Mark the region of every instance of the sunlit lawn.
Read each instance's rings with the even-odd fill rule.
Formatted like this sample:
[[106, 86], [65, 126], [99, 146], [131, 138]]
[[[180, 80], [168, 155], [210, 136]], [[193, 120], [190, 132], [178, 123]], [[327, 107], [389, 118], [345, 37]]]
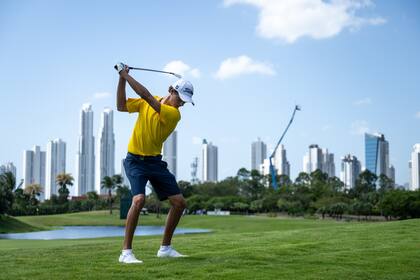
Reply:
[[[173, 246], [181, 252], [190, 256], [184, 259], [159, 259], [154, 256], [160, 244], [160, 236], [139, 237], [135, 238], [134, 248], [136, 255], [145, 262], [140, 265], [124, 265], [117, 262], [121, 247], [122, 238], [100, 238], [96, 239], [39, 241], [35, 240], [0, 240], [0, 279], [252, 279], [420, 279], [420, 220], [369, 223], [343, 222], [302, 219], [241, 216], [215, 217], [199, 216], [184, 216], [180, 227], [202, 228], [211, 229], [213, 233], [182, 235], [175, 236]], [[111, 216], [106, 212], [98, 212], [45, 216], [20, 217], [18, 220], [38, 228], [49, 228], [64, 225], [123, 225], [123, 221], [119, 220], [116, 212]], [[141, 216], [141, 225], [162, 225], [165, 218], [157, 219], [155, 215]]]

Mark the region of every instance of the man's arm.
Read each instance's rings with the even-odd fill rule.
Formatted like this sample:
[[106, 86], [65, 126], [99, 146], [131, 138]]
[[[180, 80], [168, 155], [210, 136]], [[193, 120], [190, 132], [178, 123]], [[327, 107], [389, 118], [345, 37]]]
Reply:
[[157, 101], [147, 89], [128, 74], [128, 70], [127, 68], [121, 71], [120, 72], [120, 76], [127, 81], [131, 88], [142, 98], [158, 113], [160, 113], [161, 105], [159, 101]]
[[126, 97], [126, 93], [125, 89], [126, 85], [126, 80], [120, 76], [117, 89], [117, 110], [121, 112], [128, 112], [128, 110], [126, 104], [127, 100]]

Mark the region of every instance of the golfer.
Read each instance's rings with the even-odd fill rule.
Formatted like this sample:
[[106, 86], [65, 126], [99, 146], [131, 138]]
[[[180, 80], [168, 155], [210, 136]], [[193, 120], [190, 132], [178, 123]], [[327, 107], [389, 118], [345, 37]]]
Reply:
[[[163, 143], [174, 130], [181, 117], [178, 109], [187, 102], [194, 104], [192, 99], [193, 87], [191, 83], [181, 79], [168, 88], [168, 95], [164, 97], [153, 96], [145, 87], [130, 76], [128, 66], [120, 63], [116, 68], [120, 75], [117, 91], [117, 110], [123, 112], [138, 113], [138, 117], [129, 142], [127, 156], [124, 162], [124, 167], [131, 186], [131, 191], [133, 195], [132, 203], [127, 216], [124, 242], [122, 252], [119, 258], [120, 263], [143, 263], [136, 258], [132, 250], [132, 240], [138, 221], [139, 214], [145, 203], [145, 188], [147, 181], [150, 181], [158, 197], [162, 201], [168, 199], [171, 205], [166, 222], [162, 243], [156, 257], [185, 257], [171, 247], [171, 240], [175, 229], [186, 206], [186, 201], [181, 193], [174, 176], [167, 168], [167, 163], [162, 160], [161, 152]], [[126, 98], [126, 81], [141, 98]]]

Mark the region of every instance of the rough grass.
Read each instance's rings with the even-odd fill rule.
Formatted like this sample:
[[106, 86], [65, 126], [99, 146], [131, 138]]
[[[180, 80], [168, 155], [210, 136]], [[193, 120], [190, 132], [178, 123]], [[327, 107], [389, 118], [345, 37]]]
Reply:
[[[183, 218], [180, 226], [213, 229], [212, 233], [175, 236], [173, 246], [191, 257], [183, 259], [157, 259], [155, 255], [160, 243], [161, 236], [141, 237], [135, 238], [134, 248], [136, 255], [145, 262], [141, 265], [121, 265], [117, 261], [123, 238], [101, 238], [97, 239], [41, 241], [27, 240], [0, 240], [0, 279], [184, 279], [392, 279], [420, 279], [420, 220], [367, 223], [324, 221], [318, 220], [231, 216], [226, 217], [187, 216]], [[48, 216], [22, 217], [18, 219], [35, 227], [52, 227], [64, 225], [122, 225], [116, 214], [111, 216], [105, 212], [93, 212]], [[153, 215], [141, 216], [141, 224], [159, 225], [164, 223], [164, 219], [158, 219]]]

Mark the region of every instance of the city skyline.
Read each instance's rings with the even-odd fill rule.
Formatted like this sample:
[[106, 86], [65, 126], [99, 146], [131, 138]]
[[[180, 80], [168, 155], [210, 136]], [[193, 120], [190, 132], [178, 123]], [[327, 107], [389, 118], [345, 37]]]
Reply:
[[[335, 22], [332, 30], [328, 29], [328, 17], [322, 15], [313, 22], [302, 16], [300, 28], [282, 17], [282, 6], [270, 6], [269, 1], [259, 6], [252, 1], [180, 1], [167, 10], [163, 1], [143, 2], [130, 2], [132, 10], [113, 2], [102, 3], [100, 10], [95, 2], [85, 3], [82, 11], [78, 1], [65, 2], [43, 1], [35, 5], [26, 0], [2, 2], [0, 12], [2, 20], [1, 40], [9, 43], [0, 45], [0, 54], [6, 67], [0, 69], [2, 102], [2, 130], [13, 133], [12, 137], [2, 137], [0, 148], [0, 163], [13, 162], [17, 168], [18, 178], [22, 178], [21, 153], [25, 149], [60, 137], [67, 143], [67, 170], [75, 176], [76, 154], [78, 150], [79, 111], [82, 104], [91, 103], [95, 118], [93, 126], [94, 136], [98, 135], [100, 114], [105, 106], [114, 109], [115, 161], [119, 162], [126, 154], [128, 141], [135, 121], [135, 116], [115, 110], [115, 94], [118, 76], [112, 65], [119, 61], [135, 66], [174, 71], [184, 75], [195, 86], [194, 105], [188, 104], [180, 109], [182, 118], [177, 128], [178, 138], [177, 180], [191, 180], [191, 160], [200, 155], [202, 138], [211, 139], [219, 147], [219, 179], [234, 175], [240, 167], [250, 168], [249, 145], [258, 137], [267, 144], [267, 152], [272, 150], [287, 123], [290, 113], [296, 104], [303, 106], [283, 142], [287, 149], [291, 178], [297, 177], [306, 148], [314, 143], [335, 153], [335, 166], [340, 166], [339, 158], [347, 154], [353, 155], [364, 163], [364, 133], [382, 132], [390, 144], [390, 162], [395, 168], [396, 183], [401, 184], [409, 183], [408, 163], [414, 145], [420, 142], [420, 85], [417, 81], [420, 70], [420, 27], [417, 1], [368, 1], [341, 11], [348, 22]], [[132, 75], [141, 82], [155, 95], [164, 96], [175, 79], [161, 74], [132, 71]], [[110, 20], [117, 13], [138, 19], [134, 24], [129, 24], [122, 30]], [[188, 44], [172, 44], [168, 48], [168, 42], [179, 41], [181, 34], [187, 38], [196, 38], [196, 34], [207, 34], [199, 40], [190, 40]], [[273, 25], [264, 25], [267, 10], [273, 11]], [[174, 32], [167, 27], [166, 21], [177, 22], [180, 32]], [[138, 10], [147, 10], [148, 14], [138, 18]], [[282, 29], [279, 19], [286, 20], [287, 29]], [[127, 97], [137, 97], [131, 89], [127, 89]], [[166, 18], [161, 22], [149, 23], [155, 18]], [[178, 17], [183, 13], [189, 13], [192, 18]], [[335, 1], [322, 3], [331, 8]], [[121, 166], [117, 164], [114, 171], [121, 173]]]

